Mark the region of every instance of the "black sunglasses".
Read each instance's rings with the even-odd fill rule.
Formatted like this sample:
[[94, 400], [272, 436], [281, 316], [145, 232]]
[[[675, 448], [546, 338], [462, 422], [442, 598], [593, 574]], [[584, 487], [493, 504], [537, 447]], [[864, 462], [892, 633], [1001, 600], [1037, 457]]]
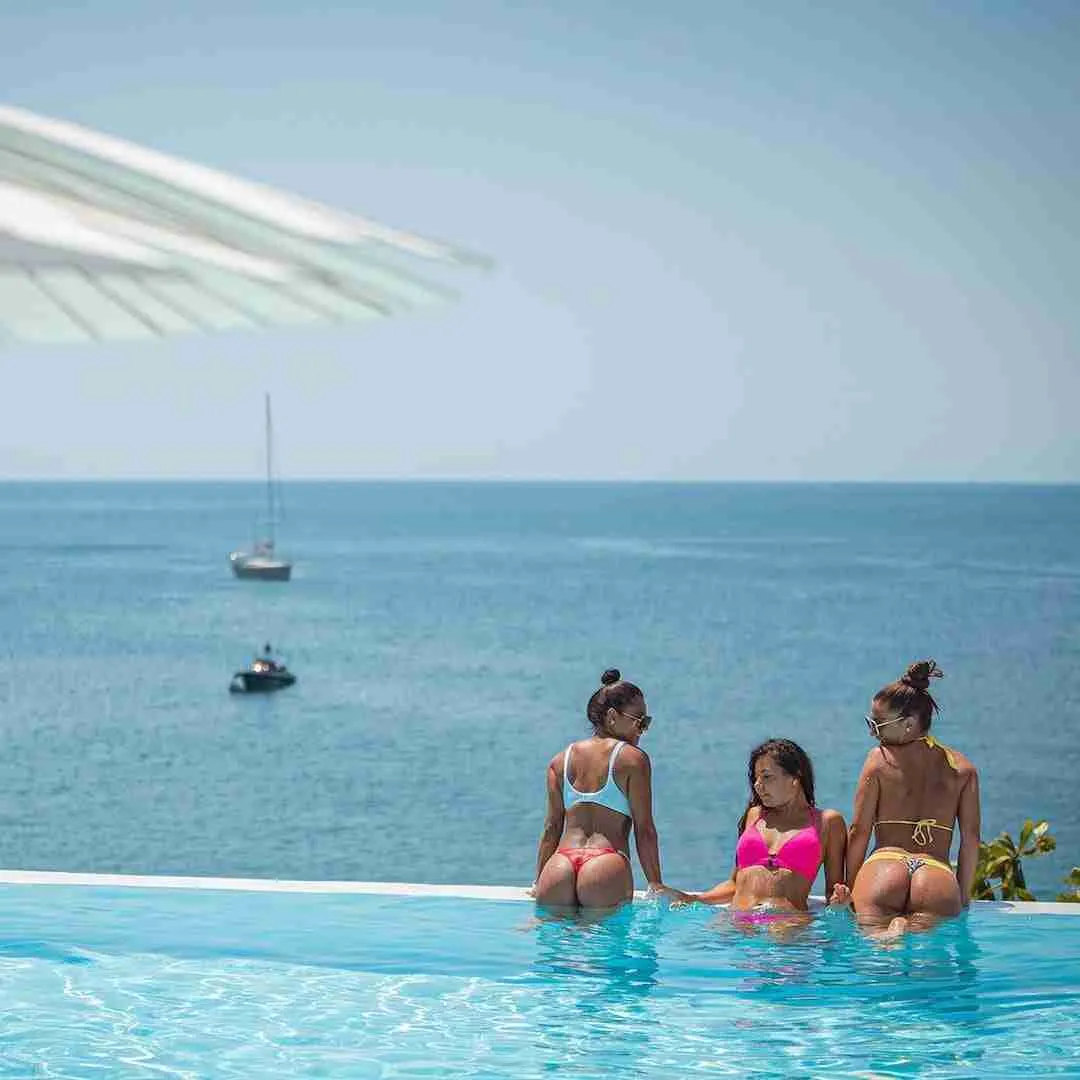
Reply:
[[616, 713], [632, 720], [640, 731], [643, 733], [648, 730], [652, 722], [653, 718], [649, 713], [639, 717], [626, 713], [621, 710], [615, 709]]

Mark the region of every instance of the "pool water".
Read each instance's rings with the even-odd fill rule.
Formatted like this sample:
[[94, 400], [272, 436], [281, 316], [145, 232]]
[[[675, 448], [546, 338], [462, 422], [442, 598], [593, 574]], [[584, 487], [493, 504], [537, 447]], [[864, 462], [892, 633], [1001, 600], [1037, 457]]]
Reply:
[[819, 913], [809, 927], [780, 938], [766, 927], [738, 928], [723, 912], [701, 909], [670, 911], [645, 901], [603, 919], [539, 918], [530, 904], [464, 898], [12, 885], [0, 887], [0, 1076], [391, 1077], [403, 1076], [568, 1077], [716, 1075], [947, 1076], [998, 1077], [1080, 1075], [1080, 918], [1012, 914], [981, 906], [950, 925], [885, 948], [863, 939], [845, 913]]

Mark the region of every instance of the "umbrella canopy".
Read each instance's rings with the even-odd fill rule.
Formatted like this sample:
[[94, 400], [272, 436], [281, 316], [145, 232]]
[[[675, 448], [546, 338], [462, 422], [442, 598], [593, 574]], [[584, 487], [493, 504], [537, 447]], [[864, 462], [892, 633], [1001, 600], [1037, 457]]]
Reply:
[[484, 265], [482, 257], [71, 124], [0, 104], [0, 338], [48, 342], [133, 339], [237, 327], [356, 321], [397, 314], [455, 294], [424, 275], [423, 264]]

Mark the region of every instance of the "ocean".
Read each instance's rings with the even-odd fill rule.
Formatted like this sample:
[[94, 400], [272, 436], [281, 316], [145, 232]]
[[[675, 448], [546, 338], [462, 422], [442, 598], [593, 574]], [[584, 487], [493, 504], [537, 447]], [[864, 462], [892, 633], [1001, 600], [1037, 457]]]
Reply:
[[[854, 785], [870, 743], [862, 717], [873, 692], [918, 658], [935, 657], [947, 675], [934, 689], [942, 708], [933, 732], [972, 757], [981, 772], [984, 838], [1018, 829], [1026, 816], [1049, 819], [1059, 849], [1025, 865], [1038, 898], [1051, 900], [1080, 854], [1076, 790], [1080, 761], [1080, 486], [412, 482], [288, 484], [278, 550], [296, 560], [288, 585], [234, 580], [226, 555], [249, 540], [263, 493], [255, 483], [0, 483], [0, 864], [12, 869], [508, 884], [530, 883], [544, 807], [544, 768], [554, 752], [588, 732], [583, 709], [604, 668], [615, 666], [644, 689], [655, 722], [642, 743], [653, 760], [655, 808], [666, 880], [684, 887], [706, 886], [728, 875], [751, 747], [770, 735], [794, 738], [815, 761], [819, 804], [850, 813]], [[300, 678], [295, 687], [267, 697], [228, 694], [229, 676], [269, 640]]]

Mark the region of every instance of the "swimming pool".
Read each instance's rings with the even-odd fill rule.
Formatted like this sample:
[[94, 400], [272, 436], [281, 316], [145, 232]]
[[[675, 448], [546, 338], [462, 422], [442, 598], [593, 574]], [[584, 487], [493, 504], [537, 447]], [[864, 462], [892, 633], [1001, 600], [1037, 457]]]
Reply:
[[[88, 884], [10, 884], [0, 885], [0, 993], [3, 1001], [0, 1076], [385, 1077], [397, 1076], [564, 1077], [704, 1075], [1037, 1076], [1080, 1074], [1080, 920], [1047, 913], [1005, 914], [989, 904], [947, 927], [885, 949], [862, 940], [844, 914], [824, 914], [787, 942], [732, 926], [723, 913], [701, 909], [669, 911], [645, 902], [599, 921], [538, 919], [516, 890], [411, 889], [406, 887], [326, 885], [321, 892], [281, 891], [270, 883], [226, 889], [122, 886], [100, 877]], [[31, 874], [25, 880], [80, 880]]]

